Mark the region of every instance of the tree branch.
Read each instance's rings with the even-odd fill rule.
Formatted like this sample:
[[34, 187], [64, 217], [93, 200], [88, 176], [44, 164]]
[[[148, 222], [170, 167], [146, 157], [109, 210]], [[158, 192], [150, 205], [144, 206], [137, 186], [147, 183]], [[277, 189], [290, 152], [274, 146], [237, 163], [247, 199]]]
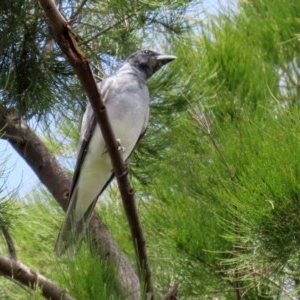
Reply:
[[20, 156], [25, 160], [35, 173], [40, 180], [47, 188], [65, 211], [67, 209], [68, 203], [69, 190], [71, 185], [71, 178], [60, 165], [54, 156], [50, 153], [46, 147], [36, 134], [28, 127], [24, 120], [22, 120], [16, 111], [0, 106], [0, 128], [2, 128], [3, 134], [2, 138], [7, 139]]
[[[0, 106], [0, 128], [2, 128], [2, 137], [8, 140], [12, 146], [27, 163], [32, 169], [40, 180], [52, 194], [62, 208], [66, 211], [68, 204], [69, 191], [71, 186], [71, 177], [61, 166], [56, 159], [48, 150], [40, 139], [27, 125], [18, 115], [16, 111]], [[111, 263], [115, 266], [118, 272], [118, 278], [124, 294], [126, 295], [130, 294], [130, 299], [140, 300], [140, 286], [138, 278], [134, 270], [120, 249], [107, 228], [97, 214], [93, 213], [89, 227], [94, 239], [95, 246], [98, 251], [99, 256], [103, 259], [109, 259]]]
[[128, 171], [121, 154], [118, 150], [119, 146], [113, 132], [105, 106], [102, 100], [88, 62], [84, 55], [78, 47], [75, 36], [68, 23], [58, 10], [53, 0], [39, 0], [40, 3], [46, 13], [59, 45], [62, 50], [68, 58], [76, 73], [89, 99], [97, 121], [99, 125], [110, 156], [114, 172], [116, 176], [125, 211], [130, 228], [135, 251], [138, 259], [139, 270], [143, 271], [140, 278], [144, 278], [145, 284], [145, 291], [153, 297], [153, 288], [151, 280], [151, 273], [145, 245], [145, 240], [137, 210], [134, 199], [134, 192], [131, 186], [127, 175]]
[[40, 288], [42, 291], [43, 296], [47, 299], [56, 300], [75, 300], [71, 296], [66, 293], [63, 289], [59, 287], [48, 279], [21, 263], [13, 259], [10, 259], [0, 254], [0, 273], [5, 276], [9, 278], [33, 289]]

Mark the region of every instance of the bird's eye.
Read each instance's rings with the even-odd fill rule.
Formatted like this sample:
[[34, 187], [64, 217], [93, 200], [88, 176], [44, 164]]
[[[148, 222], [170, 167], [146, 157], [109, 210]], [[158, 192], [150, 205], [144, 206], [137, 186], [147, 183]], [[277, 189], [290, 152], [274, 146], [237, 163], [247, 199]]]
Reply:
[[151, 51], [147, 50], [145, 50], [142, 52], [146, 55], [150, 55], [151, 53]]

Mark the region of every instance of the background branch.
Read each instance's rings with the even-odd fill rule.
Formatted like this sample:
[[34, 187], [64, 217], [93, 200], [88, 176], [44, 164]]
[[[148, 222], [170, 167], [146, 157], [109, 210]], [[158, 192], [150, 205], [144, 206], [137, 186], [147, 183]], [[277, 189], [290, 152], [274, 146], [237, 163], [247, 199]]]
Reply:
[[[10, 110], [0, 105], [0, 128], [3, 128], [2, 138], [7, 139], [12, 146], [27, 163], [35, 173], [40, 180], [52, 194], [62, 208], [66, 211], [68, 204], [68, 197], [71, 184], [71, 177], [61, 166], [56, 159], [48, 150], [40, 139], [27, 125], [18, 115], [15, 110]], [[130, 299], [140, 299], [140, 287], [139, 280], [133, 268], [114, 240], [109, 231], [98, 215], [94, 212], [89, 225], [89, 229], [93, 236], [93, 241], [100, 257], [104, 259], [109, 259], [112, 264], [116, 267], [120, 284], [124, 294], [130, 295]]]
[[13, 259], [10, 259], [0, 254], [0, 274], [5, 276], [31, 288], [31, 289], [35, 289], [40, 288], [42, 291], [43, 296], [47, 299], [58, 300], [75, 300], [71, 296], [67, 294], [64, 290], [40, 274], [32, 270], [28, 267], [21, 263]]

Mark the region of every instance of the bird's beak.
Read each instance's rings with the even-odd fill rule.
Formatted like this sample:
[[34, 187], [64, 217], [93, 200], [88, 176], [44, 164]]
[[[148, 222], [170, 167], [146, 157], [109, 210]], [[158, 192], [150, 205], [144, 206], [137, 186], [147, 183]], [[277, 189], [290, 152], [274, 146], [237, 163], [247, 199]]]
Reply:
[[162, 65], [164, 65], [176, 59], [177, 57], [173, 55], [160, 54], [156, 56], [156, 60], [161, 62]]

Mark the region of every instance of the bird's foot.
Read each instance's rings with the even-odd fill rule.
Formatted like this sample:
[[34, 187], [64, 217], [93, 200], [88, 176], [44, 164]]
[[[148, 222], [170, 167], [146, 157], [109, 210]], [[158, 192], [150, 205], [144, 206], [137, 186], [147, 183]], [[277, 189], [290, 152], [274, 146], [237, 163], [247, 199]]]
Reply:
[[[124, 148], [121, 144], [121, 140], [120, 139], [116, 139], [118, 147], [118, 151], [122, 151], [123, 154], [125, 151], [125, 146]], [[107, 147], [105, 146], [103, 154], [109, 153], [108, 152]]]
[[120, 139], [116, 139], [118, 146], [118, 150], [124, 153], [125, 152], [125, 148], [122, 146], [121, 141]]

